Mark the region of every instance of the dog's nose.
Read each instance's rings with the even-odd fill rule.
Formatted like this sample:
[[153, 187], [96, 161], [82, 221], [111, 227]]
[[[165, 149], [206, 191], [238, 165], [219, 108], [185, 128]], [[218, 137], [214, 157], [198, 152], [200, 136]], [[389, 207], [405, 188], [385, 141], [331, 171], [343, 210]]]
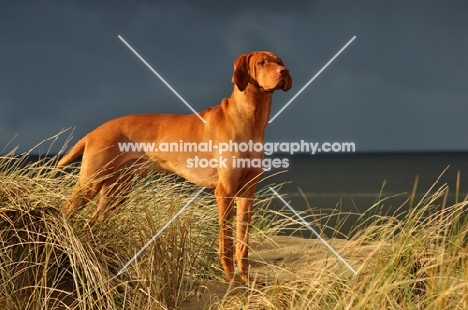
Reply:
[[277, 70], [278, 73], [282, 75], [288, 72], [288, 70], [284, 67], [278, 67]]

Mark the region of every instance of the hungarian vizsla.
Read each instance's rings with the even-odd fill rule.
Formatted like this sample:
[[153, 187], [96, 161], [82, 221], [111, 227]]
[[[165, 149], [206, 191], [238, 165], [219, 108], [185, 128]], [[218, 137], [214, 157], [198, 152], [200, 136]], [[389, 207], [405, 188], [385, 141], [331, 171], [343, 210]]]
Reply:
[[[219, 244], [220, 260], [225, 272], [226, 280], [245, 282], [249, 280], [248, 269], [248, 239], [255, 188], [263, 169], [257, 165], [232, 165], [235, 159], [263, 160], [263, 151], [253, 150], [242, 151], [233, 145], [244, 143], [264, 143], [264, 131], [269, 118], [273, 91], [278, 90], [288, 91], [292, 85], [292, 80], [288, 70], [278, 56], [270, 52], [252, 52], [238, 57], [235, 62], [232, 81], [235, 85], [231, 96], [222, 100], [221, 104], [207, 109], [198, 114], [207, 122], [202, 122], [196, 115], [156, 114], [129, 115], [106, 122], [85, 136], [59, 161], [58, 166], [63, 167], [69, 164], [79, 155], [83, 154], [79, 179], [73, 190], [71, 198], [63, 208], [67, 215], [84, 206], [99, 193], [100, 199], [97, 208], [92, 216], [94, 220], [103, 220], [105, 210], [122, 203], [130, 193], [132, 180], [135, 175], [145, 176], [148, 170], [165, 171], [175, 173], [198, 185], [213, 189], [217, 201], [219, 221]], [[203, 152], [194, 148], [188, 151], [133, 150], [121, 150], [122, 143], [181, 143], [181, 141], [198, 144], [210, 141], [214, 147], [209, 151]], [[234, 259], [233, 224], [235, 199], [237, 204], [236, 225], [236, 254]], [[193, 161], [194, 158], [210, 160], [218, 165], [202, 166]], [[228, 142], [230, 148], [221, 152], [217, 145]], [[234, 261], [237, 265], [239, 273], [235, 273]]]

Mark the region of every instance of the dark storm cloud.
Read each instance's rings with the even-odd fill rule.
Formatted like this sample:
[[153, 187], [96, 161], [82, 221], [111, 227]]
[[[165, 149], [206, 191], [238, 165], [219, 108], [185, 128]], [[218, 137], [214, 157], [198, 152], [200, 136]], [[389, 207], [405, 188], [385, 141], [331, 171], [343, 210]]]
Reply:
[[468, 7], [465, 2], [351, 1], [311, 1], [279, 2], [254, 1], [219, 2], [209, 1], [113, 2], [112, 6], [92, 1], [60, 2], [62, 1], [12, 3], [3, 6], [0, 15], [0, 149], [17, 134], [14, 144], [25, 151], [64, 128], [75, 127], [75, 140], [108, 119], [129, 113], [191, 113], [116, 36], [121, 35], [198, 111], [218, 103], [232, 91], [231, 77], [233, 60], [240, 54], [254, 50], [272, 50], [282, 57], [293, 75], [294, 87], [289, 93], [275, 93], [272, 116], [347, 42], [356, 34], [356, 40], [267, 128], [267, 139], [275, 141], [305, 139], [318, 142], [354, 141], [360, 151], [467, 150], [468, 146], [463, 138], [468, 129], [465, 117], [468, 111], [468, 43], [466, 14]]

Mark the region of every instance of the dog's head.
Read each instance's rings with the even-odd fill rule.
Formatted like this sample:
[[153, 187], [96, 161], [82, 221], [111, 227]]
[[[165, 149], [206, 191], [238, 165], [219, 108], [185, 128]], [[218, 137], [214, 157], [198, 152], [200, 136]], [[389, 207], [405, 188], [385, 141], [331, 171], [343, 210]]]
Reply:
[[240, 55], [236, 60], [234, 64], [234, 73], [231, 81], [238, 86], [239, 91], [244, 91], [249, 83], [265, 91], [272, 92], [275, 90], [280, 89], [287, 92], [292, 86], [292, 79], [287, 68], [284, 65], [281, 59], [273, 53], [269, 52], [252, 52], [252, 53]]

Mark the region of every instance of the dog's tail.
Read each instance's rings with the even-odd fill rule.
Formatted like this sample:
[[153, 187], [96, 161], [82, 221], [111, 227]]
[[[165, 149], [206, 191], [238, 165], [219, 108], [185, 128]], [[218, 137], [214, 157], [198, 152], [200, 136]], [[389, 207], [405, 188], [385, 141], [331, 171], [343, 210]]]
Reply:
[[86, 137], [84, 137], [84, 138], [78, 141], [66, 155], [62, 158], [60, 160], [57, 164], [58, 168], [62, 168], [66, 166], [72, 162], [75, 158], [83, 153], [85, 149], [86, 143]]

